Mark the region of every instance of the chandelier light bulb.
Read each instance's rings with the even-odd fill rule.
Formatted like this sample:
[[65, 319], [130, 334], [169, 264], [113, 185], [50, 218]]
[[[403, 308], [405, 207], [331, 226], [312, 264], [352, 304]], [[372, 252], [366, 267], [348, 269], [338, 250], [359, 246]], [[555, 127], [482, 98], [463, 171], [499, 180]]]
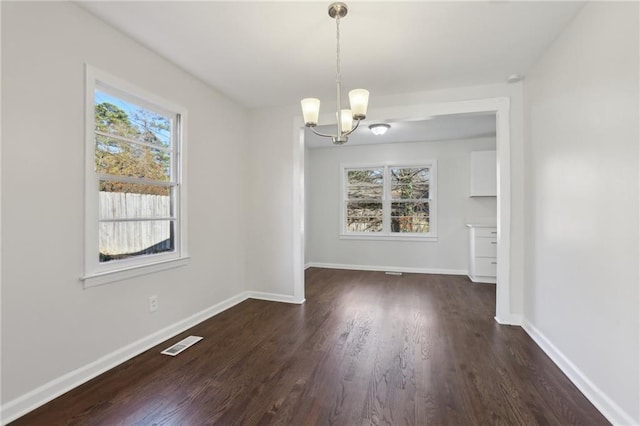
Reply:
[[305, 125], [306, 126], [316, 126], [318, 122], [319, 113], [320, 105], [320, 100], [316, 98], [306, 98], [301, 101], [301, 103]]
[[349, 92], [349, 97], [351, 109], [353, 113], [353, 118], [357, 120], [361, 120], [366, 118], [369, 94], [369, 91], [362, 89], [354, 89]]
[[352, 113], [350, 109], [342, 109], [341, 112], [341, 121], [342, 129], [341, 129], [343, 133], [351, 131], [353, 124], [353, 122]]

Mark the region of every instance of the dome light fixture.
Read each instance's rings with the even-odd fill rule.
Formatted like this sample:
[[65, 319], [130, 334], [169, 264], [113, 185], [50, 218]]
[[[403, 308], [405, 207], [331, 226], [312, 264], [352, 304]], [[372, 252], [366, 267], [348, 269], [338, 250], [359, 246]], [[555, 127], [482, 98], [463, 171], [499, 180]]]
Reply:
[[379, 123], [375, 124], [369, 125], [369, 128], [374, 135], [379, 136], [383, 135], [388, 131], [391, 126], [389, 124], [383, 123]]
[[[348, 137], [358, 126], [361, 120], [365, 119], [368, 105], [369, 92], [364, 89], [354, 89], [349, 92], [349, 97], [351, 109], [341, 109], [341, 85], [340, 62], [340, 19], [346, 16], [348, 9], [345, 3], [337, 2], [330, 5], [328, 11], [330, 17], [335, 19], [336, 23], [336, 39], [337, 43], [336, 54], [336, 81], [337, 103], [337, 135], [329, 135], [318, 132], [314, 128], [318, 123], [320, 100], [316, 98], [305, 98], [301, 102], [305, 126], [310, 128], [317, 135], [331, 138], [334, 144], [341, 145], [348, 141]], [[355, 126], [352, 120], [356, 121]]]
[[508, 83], [512, 84], [522, 81], [524, 78], [524, 76], [520, 74], [512, 74], [506, 77], [507, 84]]

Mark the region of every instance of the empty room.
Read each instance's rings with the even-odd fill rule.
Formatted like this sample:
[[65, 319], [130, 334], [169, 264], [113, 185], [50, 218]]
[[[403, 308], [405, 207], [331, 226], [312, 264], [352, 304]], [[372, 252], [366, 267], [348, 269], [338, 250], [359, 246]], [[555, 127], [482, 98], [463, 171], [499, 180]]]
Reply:
[[0, 246], [0, 423], [16, 425], [610, 425], [640, 425], [640, 4], [635, 1], [353, 1], [342, 3], [307, 1], [4, 1], [0, 2], [1, 35]]

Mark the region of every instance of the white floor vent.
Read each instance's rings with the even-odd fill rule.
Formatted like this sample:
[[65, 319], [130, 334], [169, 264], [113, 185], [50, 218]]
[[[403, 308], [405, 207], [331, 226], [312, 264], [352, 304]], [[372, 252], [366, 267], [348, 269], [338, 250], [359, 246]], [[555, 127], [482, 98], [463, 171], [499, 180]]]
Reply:
[[390, 271], [385, 271], [385, 274], [389, 275], [402, 276], [403, 274], [402, 272]]
[[182, 352], [191, 346], [203, 339], [203, 337], [197, 336], [190, 336], [177, 343], [161, 352], [161, 354], [169, 355], [174, 356]]

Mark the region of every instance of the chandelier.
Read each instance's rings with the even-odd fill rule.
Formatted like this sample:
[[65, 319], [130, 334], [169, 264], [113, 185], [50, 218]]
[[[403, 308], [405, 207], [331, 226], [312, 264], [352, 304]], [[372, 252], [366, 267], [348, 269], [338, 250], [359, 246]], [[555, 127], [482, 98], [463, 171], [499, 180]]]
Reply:
[[[305, 126], [308, 127], [317, 135], [331, 138], [334, 144], [341, 145], [348, 141], [348, 137], [358, 126], [361, 120], [365, 119], [368, 104], [369, 92], [364, 89], [354, 89], [349, 92], [350, 109], [341, 109], [341, 85], [340, 62], [340, 19], [346, 16], [348, 10], [346, 4], [339, 2], [330, 4], [328, 11], [329, 16], [335, 19], [336, 23], [336, 39], [337, 43], [336, 54], [336, 81], [337, 103], [337, 134], [333, 135], [329, 135], [318, 132], [314, 128], [318, 123], [320, 104], [320, 100], [316, 98], [305, 98], [301, 102]], [[355, 119], [355, 126], [353, 122]]]

